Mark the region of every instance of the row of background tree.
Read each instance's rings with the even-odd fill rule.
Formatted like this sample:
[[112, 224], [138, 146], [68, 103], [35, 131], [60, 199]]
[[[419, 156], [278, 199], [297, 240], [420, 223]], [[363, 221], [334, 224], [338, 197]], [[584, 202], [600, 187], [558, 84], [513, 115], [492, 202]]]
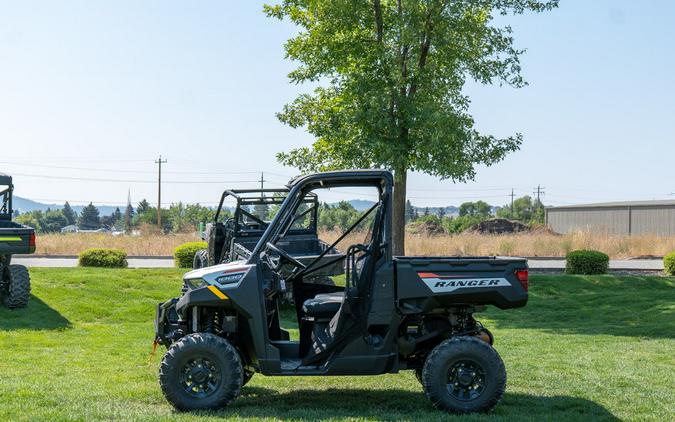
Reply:
[[[81, 213], [75, 212], [67, 201], [62, 209], [28, 212], [18, 215], [16, 221], [35, 228], [40, 233], [58, 232], [66, 226], [75, 225], [81, 230], [95, 230], [103, 228], [115, 231], [124, 231], [129, 232], [141, 226], [157, 228], [157, 210], [144, 199], [135, 208], [129, 204], [123, 213], [118, 207], [111, 215], [101, 216], [97, 207], [91, 203], [82, 209]], [[542, 204], [528, 196], [515, 199], [512, 212], [510, 204], [505, 206], [496, 208], [483, 201], [467, 202], [460, 205], [457, 215], [447, 216], [444, 207], [430, 209], [415, 207], [407, 200], [406, 207], [406, 224], [413, 224], [425, 221], [432, 221], [443, 227], [447, 233], [459, 233], [482, 221], [492, 218], [508, 218], [532, 225], [544, 224], [544, 208]], [[196, 230], [200, 224], [214, 220], [215, 209], [197, 204], [184, 204], [180, 202], [161, 209], [162, 231], [166, 233], [173, 232], [184, 232]], [[318, 226], [320, 230], [346, 230], [363, 214], [347, 201], [342, 201], [336, 204], [320, 204]], [[276, 211], [276, 206], [268, 209], [264, 206], [257, 206], [249, 211], [269, 221]], [[222, 214], [226, 219], [232, 215], [230, 210], [223, 210]]]
[[483, 221], [495, 218], [501, 218], [518, 221], [531, 226], [539, 226], [544, 224], [545, 220], [544, 206], [540, 201], [529, 196], [524, 196], [513, 201], [513, 206], [510, 204], [496, 208], [483, 201], [465, 202], [459, 206], [459, 216], [446, 216], [443, 208], [438, 209], [437, 213], [431, 213], [428, 207], [422, 213], [407, 200], [406, 204], [405, 213], [406, 225], [430, 221], [443, 228], [445, 232], [452, 234], [460, 233]]
[[[73, 210], [69, 203], [65, 203], [63, 208], [43, 211], [37, 210], [20, 214], [16, 217], [16, 221], [34, 228], [41, 233], [59, 232], [63, 228], [67, 226], [77, 226], [79, 230], [97, 230], [102, 228], [113, 231], [123, 231], [130, 232], [141, 226], [147, 226], [157, 228], [157, 208], [150, 205], [144, 198], [136, 207], [128, 205], [123, 212], [117, 207], [112, 214], [101, 216], [98, 208], [91, 203], [83, 208], [79, 214]], [[161, 209], [162, 232], [183, 232], [195, 230], [199, 223], [211, 221], [214, 217], [216, 211], [211, 208], [197, 204], [184, 204], [180, 202]], [[226, 210], [224, 215], [229, 215]]]
[[[544, 225], [544, 205], [539, 201], [529, 196], [525, 196], [514, 200], [512, 209], [510, 204], [499, 207], [494, 207], [483, 201], [471, 202], [466, 202], [460, 205], [457, 215], [446, 215], [445, 207], [433, 208], [421, 208], [413, 206], [410, 201], [406, 201], [406, 225], [410, 226], [421, 223], [430, 221], [447, 233], [452, 234], [460, 233], [483, 221], [495, 218], [503, 218], [518, 221], [533, 227]], [[331, 230], [344, 231], [358, 220], [364, 212], [355, 209], [353, 205], [347, 201], [343, 201], [336, 204], [321, 204], [319, 212], [318, 224], [319, 230]], [[367, 228], [372, 216], [361, 224]]]

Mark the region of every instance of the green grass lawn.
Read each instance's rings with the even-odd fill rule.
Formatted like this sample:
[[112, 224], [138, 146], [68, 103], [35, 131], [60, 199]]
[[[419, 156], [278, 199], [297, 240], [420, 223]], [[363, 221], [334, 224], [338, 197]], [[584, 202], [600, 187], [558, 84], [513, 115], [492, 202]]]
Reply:
[[[181, 270], [103, 270], [77, 269], [32, 269], [33, 296], [27, 309], [12, 311], [0, 308], [0, 420], [185, 419], [288, 419], [445, 420], [449, 417], [432, 409], [411, 372], [377, 377], [267, 377], [256, 375], [233, 406], [215, 414], [176, 414], [163, 398], [157, 382], [157, 369], [163, 348], [151, 362], [154, 304], [179, 293]], [[506, 395], [493, 414], [456, 418], [462, 420], [498, 419], [503, 420], [675, 420], [675, 279], [656, 277], [614, 277], [532, 276], [528, 307], [509, 311], [491, 310], [477, 317], [496, 334], [496, 347], [506, 363], [509, 378]]]

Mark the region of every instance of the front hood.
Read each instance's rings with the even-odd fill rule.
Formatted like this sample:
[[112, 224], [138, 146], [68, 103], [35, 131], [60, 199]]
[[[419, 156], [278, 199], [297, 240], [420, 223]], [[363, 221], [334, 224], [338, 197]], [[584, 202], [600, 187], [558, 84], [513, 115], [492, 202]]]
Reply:
[[248, 271], [253, 265], [248, 264], [243, 260], [207, 267], [193, 270], [187, 273], [183, 277], [184, 280], [191, 279], [203, 279], [210, 284], [214, 284], [217, 277], [227, 274], [240, 272], [244, 273]]
[[251, 266], [246, 264], [244, 260], [240, 260], [218, 265], [196, 269], [188, 272], [184, 274], [183, 279], [188, 279], [203, 278], [205, 275], [217, 272], [221, 272], [227, 271], [227, 272], [238, 269], [245, 270]]

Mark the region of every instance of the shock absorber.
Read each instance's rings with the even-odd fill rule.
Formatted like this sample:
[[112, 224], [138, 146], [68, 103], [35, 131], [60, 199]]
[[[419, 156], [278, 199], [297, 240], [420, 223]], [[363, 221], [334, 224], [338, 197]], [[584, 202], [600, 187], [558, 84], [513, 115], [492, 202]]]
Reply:
[[221, 320], [219, 310], [214, 310], [209, 312], [206, 326], [205, 331], [211, 333], [216, 334], [220, 326], [221, 326], [220, 321]]

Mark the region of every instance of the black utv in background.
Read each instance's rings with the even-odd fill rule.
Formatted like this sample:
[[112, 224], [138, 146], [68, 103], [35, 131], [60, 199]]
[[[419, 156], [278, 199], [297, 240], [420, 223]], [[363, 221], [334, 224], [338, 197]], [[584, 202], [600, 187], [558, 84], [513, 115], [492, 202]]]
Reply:
[[[207, 242], [207, 249], [198, 251], [192, 264], [195, 269], [249, 258], [253, 249], [269, 225], [271, 219], [284, 201], [288, 193], [288, 189], [244, 189], [223, 191], [213, 222], [208, 223], [203, 237]], [[309, 195], [302, 201], [301, 212], [295, 218], [283, 242], [284, 249], [300, 261], [305, 261], [323, 252], [329, 246], [317, 238], [317, 222], [318, 200], [316, 195]], [[232, 215], [223, 218], [224, 213], [224, 203], [227, 198], [233, 198], [236, 202]], [[331, 250], [330, 255], [338, 254], [337, 250]], [[339, 268], [334, 269], [337, 275], [341, 273]]]
[[[493, 346], [493, 335], [473, 316], [490, 305], [503, 309], [522, 307], [527, 303], [528, 273], [527, 260], [518, 258], [474, 257], [419, 257], [391, 256], [392, 175], [379, 169], [308, 174], [290, 182], [289, 191], [275, 216], [254, 244], [249, 245], [246, 259], [190, 271], [184, 277], [185, 288], [182, 295], [157, 305], [155, 322], [157, 342], [169, 348], [160, 365], [160, 385], [167, 400], [179, 410], [215, 409], [230, 404], [256, 372], [273, 376], [375, 375], [413, 370], [431, 404], [441, 410], [458, 413], [489, 411], [499, 402], [505, 390], [506, 374], [504, 363]], [[332, 244], [323, 246], [301, 260], [287, 250], [294, 225], [306, 210], [302, 204], [322, 190], [334, 188], [371, 188], [377, 192], [378, 201]], [[281, 324], [280, 302], [288, 286], [292, 286], [299, 335], [296, 341]], [[317, 273], [337, 265], [344, 269], [344, 288], [307, 282]], [[342, 241], [355, 238], [353, 230], [366, 223], [363, 242], [349, 245], [343, 254], [333, 254], [335, 246]]]
[[[196, 252], [192, 268], [196, 269], [223, 263], [249, 259], [252, 251], [268, 227], [272, 218], [283, 202], [288, 194], [288, 189], [254, 189], [250, 190], [227, 190], [222, 195], [213, 222], [207, 224], [203, 239], [207, 241], [207, 249]], [[325, 259], [345, 256], [339, 251], [320, 240], [317, 233], [317, 227], [319, 203], [316, 195], [309, 194], [302, 202], [299, 210], [283, 240], [280, 244], [288, 253], [301, 262], [308, 262], [328, 249]], [[330, 285], [334, 284], [330, 277], [344, 274], [342, 260], [335, 260], [334, 265], [325, 267], [313, 275], [312, 282]], [[236, 201], [232, 214], [224, 214], [224, 202], [229, 197]], [[284, 297], [284, 303], [293, 303], [292, 286], [289, 286]]]
[[11, 309], [23, 307], [27, 305], [30, 295], [30, 279], [28, 270], [25, 266], [11, 264], [12, 254], [29, 254], [35, 252], [35, 233], [34, 229], [12, 221], [13, 210], [12, 205], [13, 186], [11, 177], [0, 173], [0, 297], [4, 305]]

